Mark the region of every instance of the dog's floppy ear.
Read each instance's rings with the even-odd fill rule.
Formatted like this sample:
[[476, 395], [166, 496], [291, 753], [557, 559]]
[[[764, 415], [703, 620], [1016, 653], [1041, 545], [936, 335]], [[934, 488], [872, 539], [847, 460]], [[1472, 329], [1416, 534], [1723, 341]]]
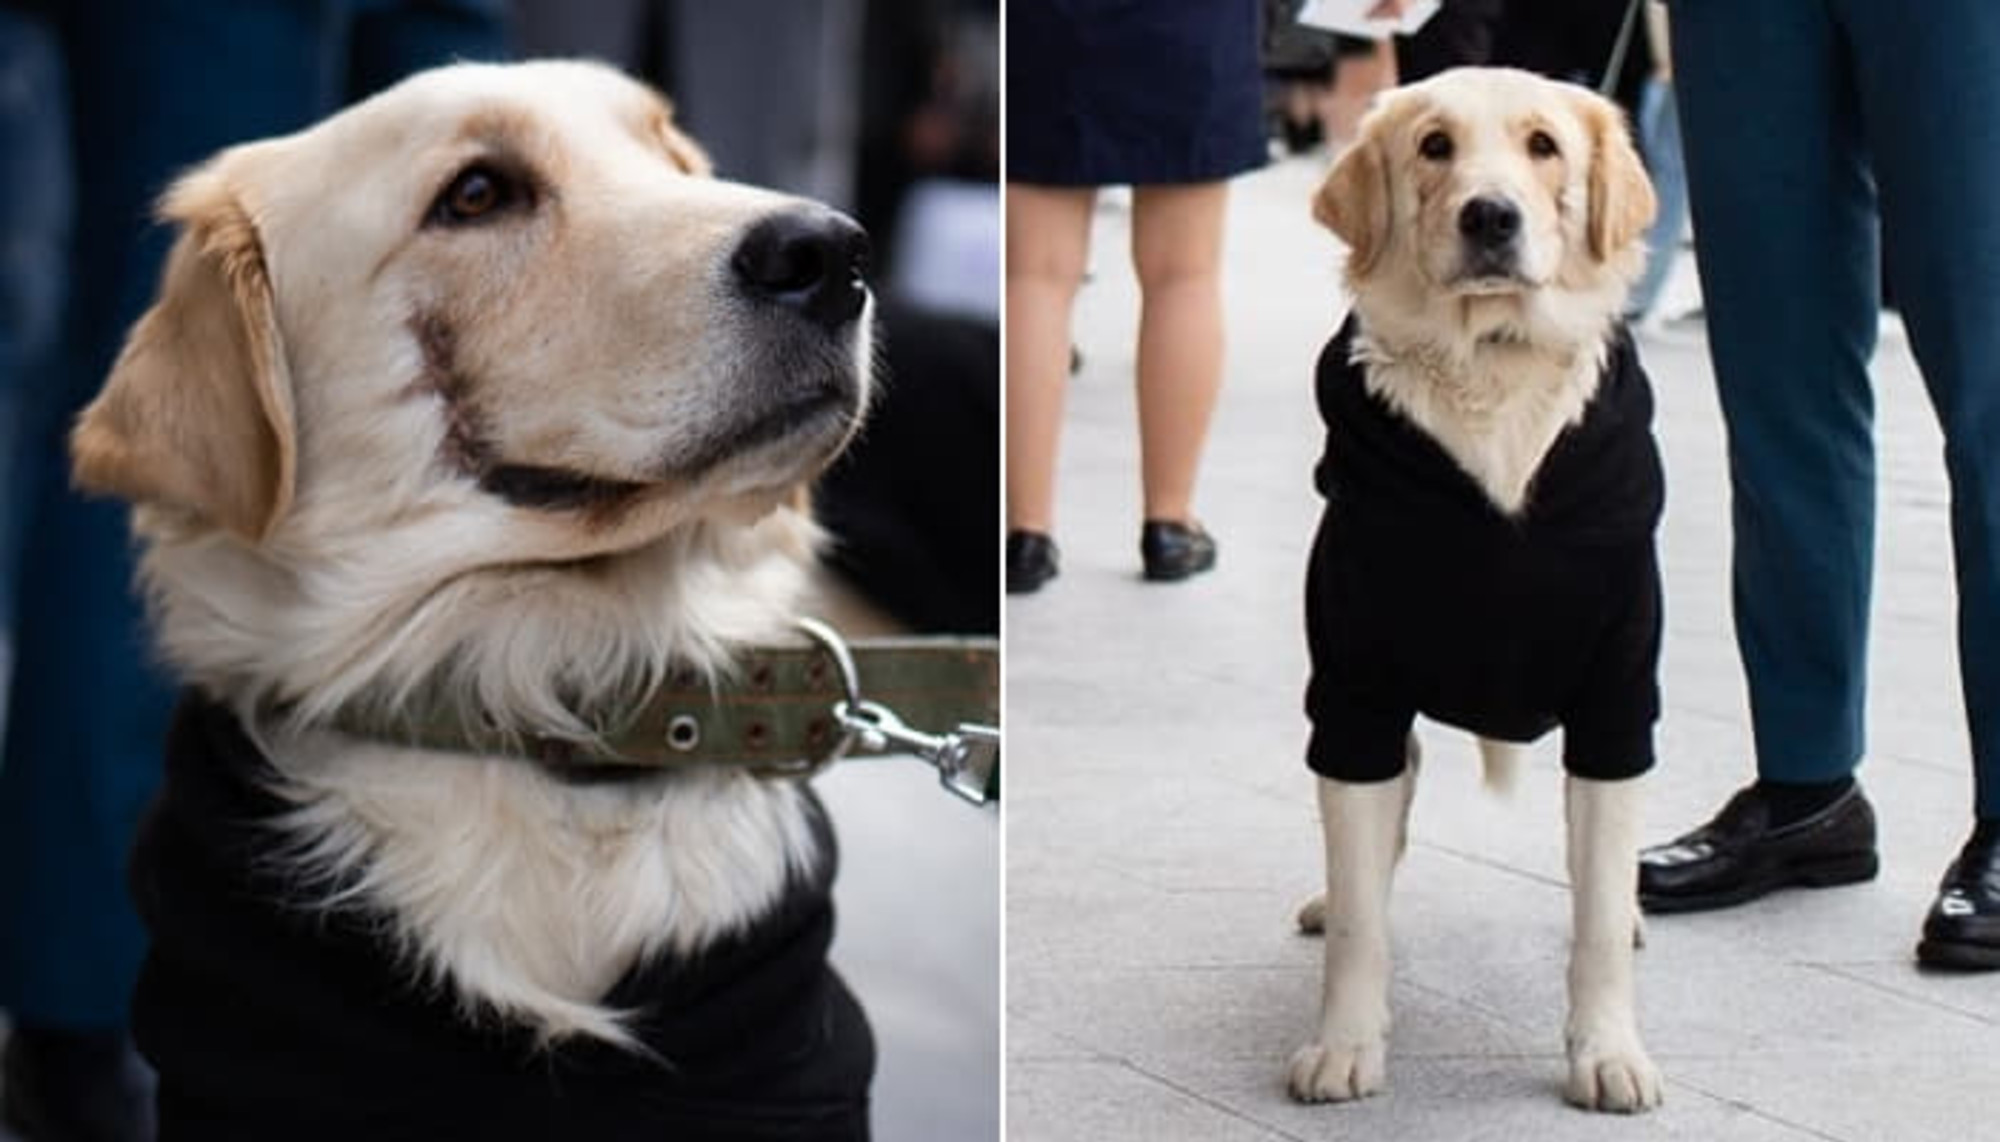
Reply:
[[134, 328], [101, 393], [82, 413], [71, 437], [74, 478], [80, 489], [186, 510], [255, 542], [267, 535], [293, 499], [296, 459], [292, 390], [275, 314], [271, 284], [255, 225], [224, 175], [212, 163], [181, 179], [164, 197], [160, 214], [181, 228], [163, 274], [159, 297]]
[[662, 98], [654, 122], [654, 129], [671, 160], [685, 172], [705, 178], [713, 174], [713, 164], [707, 152], [689, 136], [679, 129], [673, 119], [673, 108], [670, 102]]
[[1653, 221], [1657, 208], [1655, 193], [1630, 136], [1622, 110], [1616, 104], [1592, 92], [1578, 89], [1573, 96], [1591, 139], [1591, 163], [1588, 175], [1588, 236], [1591, 253], [1598, 261], [1605, 261], [1641, 237]]
[[1365, 275], [1376, 264], [1390, 236], [1391, 210], [1388, 163], [1377, 131], [1365, 123], [1360, 137], [1344, 151], [1328, 173], [1314, 199], [1313, 217], [1343, 240], [1349, 248], [1348, 272], [1355, 276]]

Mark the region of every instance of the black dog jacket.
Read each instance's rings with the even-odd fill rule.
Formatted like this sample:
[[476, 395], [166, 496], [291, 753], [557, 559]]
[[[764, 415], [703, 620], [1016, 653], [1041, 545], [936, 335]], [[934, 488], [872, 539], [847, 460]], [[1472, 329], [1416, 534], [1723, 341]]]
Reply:
[[165, 790], [143, 826], [133, 865], [134, 892], [153, 939], [136, 997], [135, 1034], [158, 1073], [162, 1142], [469, 1139], [718, 1142], [858, 1142], [867, 1138], [867, 1096], [875, 1049], [863, 1012], [825, 959], [832, 932], [833, 839], [816, 800], [814, 824], [826, 856], [810, 879], [797, 879], [774, 912], [693, 958], [644, 963], [604, 997], [608, 1006], [637, 1012], [631, 1025], [651, 1057], [592, 1041], [568, 1041], [537, 1051], [531, 1031], [492, 1016], [468, 1025], [444, 985], [424, 983], [397, 959], [384, 918], [361, 910], [308, 910], [299, 904], [308, 894], [277, 856], [287, 839], [269, 824], [287, 806], [265, 788], [270, 766], [231, 713], [191, 691], [184, 696], [169, 736]]
[[1656, 672], [1662, 622], [1654, 534], [1664, 504], [1661, 465], [1651, 431], [1653, 396], [1628, 336], [1620, 329], [1582, 421], [1563, 430], [1534, 477], [1525, 509], [1510, 519], [1437, 443], [1366, 389], [1363, 368], [1350, 360], [1357, 324], [1352, 316], [1320, 355], [1316, 397], [1329, 434], [1314, 480], [1326, 503], [1307, 575], [1306, 610], [1312, 673], [1305, 702], [1312, 725], [1307, 764], [1321, 775], [1356, 782], [1387, 780], [1404, 770], [1408, 734], [1417, 713], [1493, 739], [1526, 742], [1562, 726], [1566, 770], [1594, 779], [1623, 779], [1650, 769], [1659, 703]]

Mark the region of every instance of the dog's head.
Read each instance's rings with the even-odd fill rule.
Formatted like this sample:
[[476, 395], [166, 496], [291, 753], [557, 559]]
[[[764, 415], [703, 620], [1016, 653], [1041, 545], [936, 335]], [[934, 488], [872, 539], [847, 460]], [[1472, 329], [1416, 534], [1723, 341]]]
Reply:
[[1335, 164], [1315, 197], [1314, 216], [1348, 244], [1347, 281], [1365, 309], [1372, 296], [1397, 307], [1454, 305], [1464, 319], [1484, 326], [1530, 320], [1556, 298], [1587, 298], [1599, 324], [1613, 314], [1645, 260], [1641, 239], [1655, 212], [1655, 198], [1616, 104], [1579, 87], [1507, 69], [1457, 69], [1385, 95], [1362, 123], [1360, 136]]
[[306, 539], [322, 549], [448, 514], [472, 560], [568, 559], [640, 546], [694, 520], [755, 518], [786, 503], [846, 442], [867, 400], [871, 371], [864, 233], [824, 206], [712, 178], [705, 155], [673, 125], [667, 104], [642, 86], [595, 64], [545, 62], [510, 66], [462, 65], [422, 74], [303, 133], [230, 149], [176, 182], [161, 211], [180, 231], [155, 305], [134, 330], [102, 393], [81, 417], [72, 441], [79, 485], [131, 499], [182, 532], [230, 534], [254, 546]]

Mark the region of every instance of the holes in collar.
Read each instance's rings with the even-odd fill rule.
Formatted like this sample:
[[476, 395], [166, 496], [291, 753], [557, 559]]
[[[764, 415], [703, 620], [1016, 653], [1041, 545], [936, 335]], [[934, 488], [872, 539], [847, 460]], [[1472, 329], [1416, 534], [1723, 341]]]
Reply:
[[693, 715], [684, 713], [676, 715], [669, 720], [666, 731], [666, 745], [677, 752], [685, 753], [693, 751], [700, 745], [702, 737], [702, 728], [699, 719]]

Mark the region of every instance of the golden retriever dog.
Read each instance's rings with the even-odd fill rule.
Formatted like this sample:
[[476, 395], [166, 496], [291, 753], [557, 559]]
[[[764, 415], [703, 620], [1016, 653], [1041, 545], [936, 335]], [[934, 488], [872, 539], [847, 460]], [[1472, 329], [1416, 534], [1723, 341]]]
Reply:
[[873, 1045], [857, 1005], [825, 963], [833, 853], [823, 811], [802, 783], [699, 765], [615, 781], [580, 781], [519, 758], [412, 749], [338, 728], [408, 709], [437, 709], [494, 733], [589, 741], [666, 676], [724, 676], [738, 648], [788, 633], [817, 542], [801, 489], [846, 444], [870, 397], [872, 312], [861, 229], [827, 207], [716, 178], [657, 95], [601, 65], [543, 62], [429, 71], [298, 134], [230, 148], [176, 181], [161, 211], [179, 230], [158, 295], [72, 436], [78, 485], [130, 500], [159, 647], [188, 688], [168, 745], [168, 782], [135, 856], [135, 890], [155, 940], [137, 1001], [138, 1036], [160, 1072], [163, 1125], [189, 1137], [864, 1138]]
[[1327, 892], [1301, 910], [1301, 926], [1325, 933], [1324, 1000], [1318, 1032], [1290, 1061], [1288, 1089], [1303, 1101], [1353, 1100], [1383, 1089], [1389, 1017], [1388, 891], [1405, 839], [1416, 768], [1413, 717], [1421, 714], [1478, 734], [1490, 784], [1506, 785], [1517, 744], [1562, 728], [1573, 917], [1566, 1096], [1581, 1107], [1632, 1113], [1658, 1105], [1662, 1083], [1637, 1034], [1633, 978], [1639, 777], [1653, 762], [1652, 727], [1658, 715], [1659, 577], [1653, 541], [1663, 497], [1649, 390], [1618, 315], [1639, 270], [1655, 200], [1616, 106], [1583, 89], [1504, 69], [1460, 69], [1385, 95], [1324, 181], [1313, 213], [1346, 243], [1353, 312], [1320, 361], [1318, 399], [1330, 433], [1316, 482], [1328, 500], [1306, 588], [1313, 672], [1308, 698], [1326, 854]]

